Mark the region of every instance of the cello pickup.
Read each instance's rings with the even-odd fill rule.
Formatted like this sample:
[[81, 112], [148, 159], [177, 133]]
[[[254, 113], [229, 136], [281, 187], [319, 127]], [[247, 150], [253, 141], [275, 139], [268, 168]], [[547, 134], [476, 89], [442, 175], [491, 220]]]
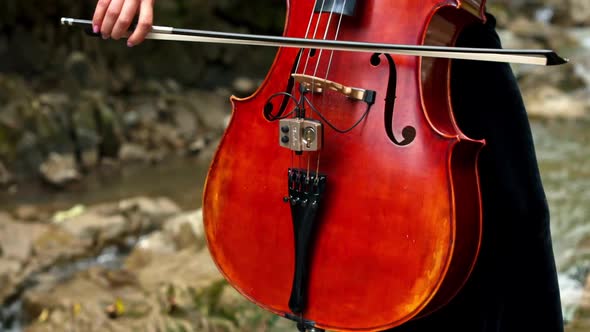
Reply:
[[296, 118], [290, 118], [288, 119], [281, 119], [279, 122], [279, 145], [296, 152], [306, 152], [317, 151], [322, 148], [323, 138], [323, 127], [320, 121], [310, 119]]

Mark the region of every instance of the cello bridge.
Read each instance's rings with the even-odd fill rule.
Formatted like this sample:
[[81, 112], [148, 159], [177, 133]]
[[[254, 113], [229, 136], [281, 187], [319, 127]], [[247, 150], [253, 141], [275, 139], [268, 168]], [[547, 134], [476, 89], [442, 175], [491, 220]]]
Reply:
[[296, 82], [300, 83], [304, 88], [315, 93], [322, 93], [326, 88], [340, 93], [351, 99], [359, 101], [364, 101], [371, 105], [374, 101], [376, 92], [372, 90], [360, 89], [362, 88], [349, 87], [339, 83], [309, 75], [299, 74], [292, 74], [292, 76]]

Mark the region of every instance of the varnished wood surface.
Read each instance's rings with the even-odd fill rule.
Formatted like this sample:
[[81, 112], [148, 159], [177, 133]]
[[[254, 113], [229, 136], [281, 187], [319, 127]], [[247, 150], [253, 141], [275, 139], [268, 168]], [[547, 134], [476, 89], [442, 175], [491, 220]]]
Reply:
[[[453, 119], [449, 98], [449, 60], [423, 62], [414, 57], [396, 56], [397, 84], [393, 131], [401, 139], [401, 129], [408, 125], [417, 128], [416, 140], [403, 148], [393, 144], [385, 133], [384, 113], [385, 99], [390, 69], [384, 58], [377, 67], [370, 63], [371, 54], [343, 52], [334, 53], [330, 70], [326, 70], [330, 52], [325, 51], [310, 59], [304, 73], [305, 59], [301, 63], [298, 72], [331, 80], [338, 83], [377, 91], [377, 100], [364, 122], [348, 134], [339, 134], [327, 127], [319, 170], [329, 178], [318, 223], [311, 265], [308, 306], [303, 316], [323, 328], [334, 330], [379, 330], [398, 325], [422, 313], [429, 312], [446, 303], [464, 283], [476, 258], [481, 232], [481, 213], [476, 166], [477, 155], [483, 143], [473, 141], [463, 135]], [[259, 305], [280, 315], [290, 312], [288, 305], [294, 268], [294, 243], [290, 207], [282, 200], [287, 194], [287, 168], [308, 166], [306, 158], [292, 158], [291, 152], [278, 146], [278, 124], [264, 119], [263, 108], [269, 96], [285, 89], [297, 50], [280, 49], [265, 81], [252, 97], [233, 100], [233, 116], [210, 167], [205, 189], [203, 209], [208, 246], [216, 263], [224, 275], [238, 291]], [[421, 45], [433, 33], [433, 42], [453, 43], [457, 33], [468, 20], [464, 14], [445, 14], [445, 20], [435, 15], [442, 7], [444, 12], [465, 12], [453, 1], [375, 0], [358, 2], [357, 17], [343, 17], [339, 39]], [[346, 128], [356, 121], [366, 109], [364, 103], [350, 100], [333, 91], [313, 96], [312, 102], [337, 127]], [[314, 1], [290, 0], [284, 35], [304, 37]], [[313, 17], [321, 22], [317, 36], [323, 36], [328, 14]], [[331, 23], [329, 30], [333, 33], [336, 25]]]

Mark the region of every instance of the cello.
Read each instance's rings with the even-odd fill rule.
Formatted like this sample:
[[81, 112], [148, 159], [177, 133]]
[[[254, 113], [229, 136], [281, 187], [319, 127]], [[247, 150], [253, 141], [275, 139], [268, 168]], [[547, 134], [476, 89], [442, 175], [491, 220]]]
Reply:
[[[319, 47], [280, 48], [264, 82], [252, 96], [242, 99], [232, 98], [233, 115], [211, 164], [204, 192], [203, 211], [208, 246], [214, 260], [230, 284], [251, 301], [272, 312], [297, 321], [300, 329], [361, 330], [381, 330], [400, 325], [413, 318], [429, 314], [447, 303], [464, 284], [477, 258], [481, 236], [481, 203], [476, 159], [485, 142], [471, 139], [462, 133], [454, 119], [450, 99], [450, 59], [442, 57], [416, 57], [410, 54], [393, 54], [380, 51], [348, 52]], [[374, 46], [392, 43], [408, 45], [452, 46], [459, 32], [468, 24], [484, 20], [484, 1], [414, 1], [290, 0], [284, 36], [290, 38], [371, 42]]]
[[[477, 256], [481, 234], [481, 208], [477, 172], [477, 156], [484, 143], [466, 137], [454, 121], [449, 99], [449, 60], [383, 54], [284, 49], [279, 50], [266, 79], [253, 95], [244, 99], [232, 98], [233, 115], [210, 166], [204, 193], [203, 210], [207, 241], [211, 254], [224, 276], [241, 294], [264, 308], [284, 317], [289, 317], [308, 327], [335, 330], [381, 330], [399, 325], [417, 316], [437, 309], [453, 297], [468, 277]], [[450, 46], [465, 24], [484, 19], [481, 1], [336, 1], [316, 2], [291, 0], [288, 7], [285, 36], [314, 38]]]

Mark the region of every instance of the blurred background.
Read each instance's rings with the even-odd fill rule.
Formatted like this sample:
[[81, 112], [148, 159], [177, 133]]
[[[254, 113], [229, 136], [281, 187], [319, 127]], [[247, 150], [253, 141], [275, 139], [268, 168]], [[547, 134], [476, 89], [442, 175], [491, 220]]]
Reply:
[[[230, 115], [229, 95], [248, 96], [259, 86], [272, 62], [275, 48], [148, 41], [134, 48], [127, 48], [123, 42], [87, 37], [82, 31], [59, 25], [61, 16], [91, 19], [96, 1], [47, 0], [43, 2], [4, 0], [0, 6], [0, 331], [294, 331], [292, 324], [260, 310], [233, 291], [219, 275], [204, 246], [200, 207], [203, 186], [209, 162]], [[489, 0], [488, 10], [497, 17], [501, 36], [505, 48], [550, 48], [571, 59], [571, 64], [557, 67], [513, 66], [527, 106], [551, 213], [552, 233], [560, 280], [560, 288], [568, 332], [590, 331], [590, 93], [590, 1], [584, 0]], [[281, 35], [285, 16], [285, 1], [192, 0], [156, 1], [155, 24], [200, 29]]]

